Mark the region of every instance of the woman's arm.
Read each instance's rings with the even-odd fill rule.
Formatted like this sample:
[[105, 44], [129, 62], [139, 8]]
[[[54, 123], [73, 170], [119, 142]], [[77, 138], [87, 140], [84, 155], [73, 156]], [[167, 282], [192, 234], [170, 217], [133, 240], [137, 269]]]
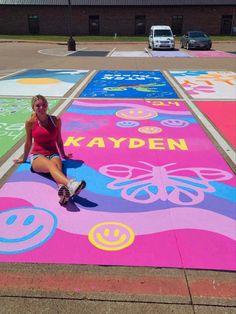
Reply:
[[31, 149], [32, 143], [32, 122], [29, 120], [27, 120], [25, 124], [26, 136], [26, 138], [24, 147], [24, 151], [23, 158], [20, 158], [13, 161], [16, 163], [22, 163], [26, 161], [28, 157], [29, 153]]
[[58, 131], [57, 142], [58, 149], [60, 154], [62, 158], [67, 159], [72, 157], [72, 154], [66, 154], [64, 150], [64, 146], [61, 134], [61, 119], [59, 118], [57, 118], [57, 123], [56, 123]]

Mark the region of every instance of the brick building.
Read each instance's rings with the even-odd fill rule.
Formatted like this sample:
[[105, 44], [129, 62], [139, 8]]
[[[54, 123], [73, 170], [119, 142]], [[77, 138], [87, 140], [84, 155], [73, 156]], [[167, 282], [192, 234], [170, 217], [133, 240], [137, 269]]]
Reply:
[[147, 35], [151, 25], [160, 24], [170, 25], [172, 27], [174, 34], [179, 35], [188, 30], [202, 30], [212, 35], [223, 34], [236, 34], [236, 9], [235, 0], [210, 0], [212, 1], [203, 0], [107, 0], [0, 0], [0, 34], [44, 34], [67, 35], [114, 35], [115, 33], [119, 35]]

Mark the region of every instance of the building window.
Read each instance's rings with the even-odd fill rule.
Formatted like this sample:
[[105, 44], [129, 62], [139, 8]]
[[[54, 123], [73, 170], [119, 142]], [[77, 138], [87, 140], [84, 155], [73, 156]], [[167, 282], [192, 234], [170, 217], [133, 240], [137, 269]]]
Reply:
[[89, 34], [92, 35], [98, 35], [100, 31], [99, 28], [99, 16], [89, 16]]
[[232, 31], [232, 26], [233, 16], [231, 15], [223, 15], [221, 19], [221, 35], [230, 35]]
[[146, 30], [146, 20], [145, 16], [135, 16], [135, 35], [144, 35]]
[[28, 21], [29, 33], [32, 34], [39, 34], [39, 17], [36, 15], [29, 15], [28, 17]]
[[182, 34], [183, 20], [183, 16], [181, 15], [174, 15], [176, 16], [172, 16], [172, 27], [171, 27], [174, 34], [176, 35], [180, 35]]

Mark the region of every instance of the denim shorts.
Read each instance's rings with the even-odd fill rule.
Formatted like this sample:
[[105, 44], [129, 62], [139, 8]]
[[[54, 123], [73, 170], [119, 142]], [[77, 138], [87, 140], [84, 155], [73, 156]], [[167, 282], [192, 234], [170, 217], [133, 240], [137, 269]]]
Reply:
[[33, 161], [37, 158], [41, 156], [45, 157], [50, 160], [55, 159], [53, 158], [57, 158], [61, 159], [60, 158], [59, 154], [55, 154], [57, 153], [54, 154], [45, 156], [46, 155], [40, 154], [34, 154], [30, 156], [30, 161], [32, 166]]

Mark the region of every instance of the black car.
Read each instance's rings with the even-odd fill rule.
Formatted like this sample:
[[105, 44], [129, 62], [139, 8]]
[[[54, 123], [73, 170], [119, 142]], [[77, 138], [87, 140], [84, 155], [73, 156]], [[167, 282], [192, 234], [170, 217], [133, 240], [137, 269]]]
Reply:
[[212, 42], [208, 35], [203, 32], [199, 31], [189, 31], [181, 37], [180, 42], [181, 48], [192, 49], [203, 49], [210, 50], [212, 46]]

